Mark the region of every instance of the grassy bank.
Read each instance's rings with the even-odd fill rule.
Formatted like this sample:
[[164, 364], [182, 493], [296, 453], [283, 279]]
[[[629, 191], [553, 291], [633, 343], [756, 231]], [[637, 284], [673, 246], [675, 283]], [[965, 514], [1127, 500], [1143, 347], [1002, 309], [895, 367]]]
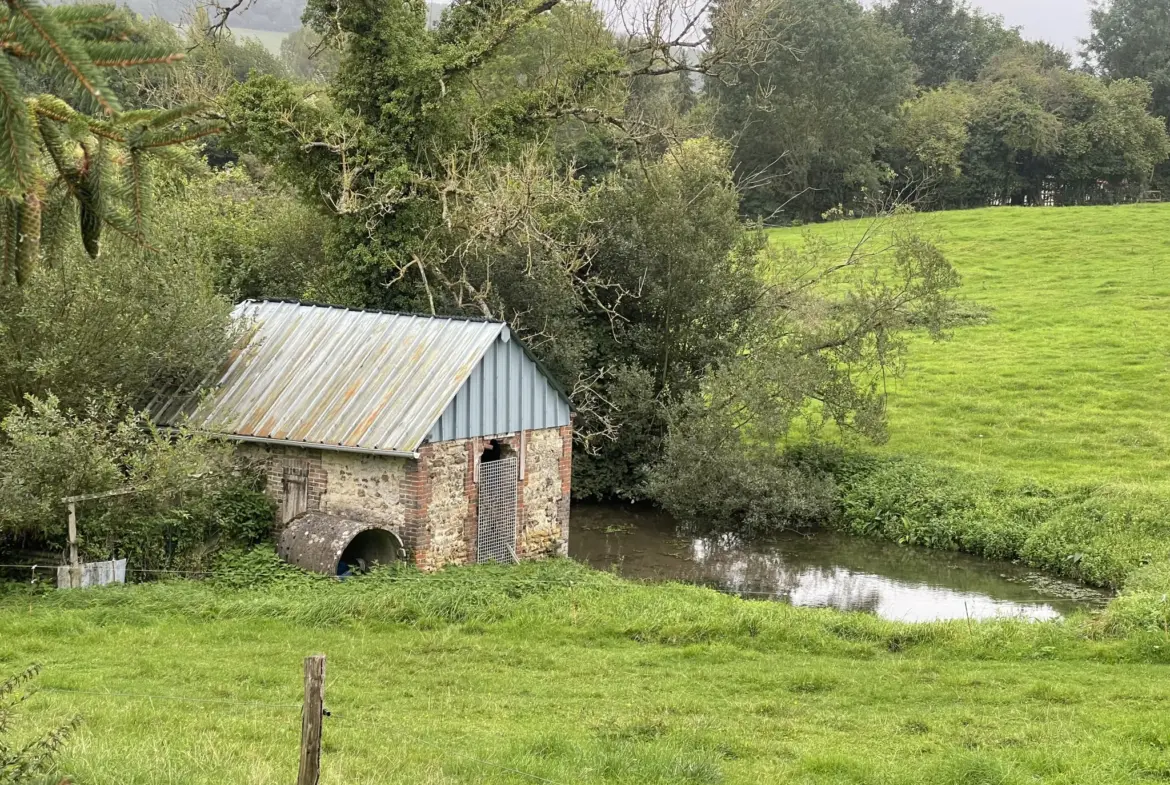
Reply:
[[[845, 478], [843, 526], [853, 533], [1022, 561], [1063, 575], [1110, 587], [1129, 586], [1130, 596], [1112, 610], [1129, 625], [1164, 626], [1170, 619], [1170, 569], [1161, 569], [1170, 559], [1170, 419], [1163, 414], [1170, 406], [1170, 240], [1163, 229], [1170, 221], [1170, 205], [1053, 209], [1002, 208], [921, 215], [923, 232], [936, 239], [964, 278], [960, 298], [989, 311], [989, 322], [956, 327], [949, 341], [936, 344], [923, 336], [911, 341], [907, 373], [889, 388], [890, 442], [874, 452], [884, 460], [861, 478]], [[846, 249], [854, 243], [864, 225], [847, 221], [806, 230]], [[800, 243], [805, 230], [775, 231], [774, 244]]]
[[1020, 560], [1032, 566], [1093, 585], [1116, 589], [1127, 586], [1130, 574], [1144, 565], [1170, 563], [1170, 499], [1153, 492], [1136, 492], [1120, 488], [1079, 486], [1047, 486], [992, 474], [959, 470], [942, 464], [914, 459], [881, 459], [867, 466], [866, 470], [842, 479], [840, 526], [853, 534], [880, 537], [900, 543], [971, 553], [993, 559]]
[[[301, 658], [321, 650], [329, 655], [323, 782], [518, 783], [535, 781], [519, 771], [557, 783], [1117, 783], [1170, 775], [1170, 721], [1162, 710], [1170, 695], [1164, 673], [1170, 642], [1163, 634], [1096, 639], [1097, 628], [1087, 620], [1032, 625], [1010, 622], [903, 625], [865, 616], [749, 602], [690, 586], [640, 587], [563, 562], [501, 570], [468, 568], [427, 577], [404, 573], [343, 584], [296, 580], [252, 590], [193, 584], [156, 585], [0, 599], [0, 670], [14, 670], [32, 660], [44, 663], [43, 690], [27, 707], [26, 717], [42, 724], [80, 712], [87, 722], [62, 763], [78, 784], [289, 782], [295, 777]], [[166, 695], [227, 701], [171, 701]]]

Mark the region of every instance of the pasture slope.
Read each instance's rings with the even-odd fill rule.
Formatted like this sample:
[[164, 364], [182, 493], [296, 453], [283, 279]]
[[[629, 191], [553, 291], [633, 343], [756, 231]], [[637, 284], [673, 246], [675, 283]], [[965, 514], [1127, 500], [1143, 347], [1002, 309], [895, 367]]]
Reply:
[[1013, 621], [906, 625], [867, 616], [746, 601], [691, 586], [638, 586], [564, 561], [504, 568], [461, 568], [430, 576], [393, 572], [340, 583], [293, 576], [244, 588], [183, 582], [0, 598], [0, 671], [15, 671], [31, 661], [43, 662], [42, 691], [25, 704], [18, 734], [81, 714], [85, 721], [60, 763], [77, 785], [210, 785], [293, 782], [297, 764], [301, 660], [310, 653], [329, 656], [322, 782], [352, 785], [488, 783], [703, 785], [774, 783], [901, 785], [1110, 785], [1170, 777], [1170, 683], [1164, 677], [1170, 642], [1161, 632], [1102, 638], [1087, 619], [1031, 625]]
[[[957, 327], [950, 340], [938, 343], [922, 338], [912, 343], [907, 374], [890, 388], [890, 440], [882, 452], [936, 459], [951, 465], [1051, 483], [1109, 484], [1170, 491], [1170, 268], [1170, 204], [1109, 207], [1061, 208], [996, 208], [921, 215], [922, 231], [936, 240], [963, 277], [961, 298], [991, 310], [989, 323]], [[856, 221], [817, 226], [812, 231], [845, 247], [859, 230]], [[775, 231], [774, 242], [799, 242], [801, 229]]]

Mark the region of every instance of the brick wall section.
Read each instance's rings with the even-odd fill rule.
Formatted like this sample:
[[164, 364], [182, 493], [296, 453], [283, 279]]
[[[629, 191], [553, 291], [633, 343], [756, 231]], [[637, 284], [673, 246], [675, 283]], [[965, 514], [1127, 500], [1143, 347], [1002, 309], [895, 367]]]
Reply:
[[403, 537], [405, 547], [410, 551], [419, 567], [424, 567], [430, 546], [430, 540], [428, 524], [428, 515], [430, 500], [430, 487], [428, 473], [433, 450], [431, 445], [425, 445], [420, 448], [420, 458], [408, 465], [404, 488], [407, 510]]
[[237, 457], [259, 468], [266, 478], [265, 491], [279, 506], [283, 490], [283, 471], [286, 466], [307, 466], [309, 470], [308, 510], [322, 510], [323, 498], [328, 494], [328, 475], [322, 464], [322, 451], [302, 448], [252, 443], [239, 443], [236, 452]]
[[464, 493], [467, 503], [465, 523], [465, 540], [469, 563], [474, 563], [478, 558], [477, 548], [478, 528], [478, 490], [476, 465], [484, 449], [484, 440], [477, 438], [473, 438], [468, 441], [466, 450], [467, 458], [464, 480]]

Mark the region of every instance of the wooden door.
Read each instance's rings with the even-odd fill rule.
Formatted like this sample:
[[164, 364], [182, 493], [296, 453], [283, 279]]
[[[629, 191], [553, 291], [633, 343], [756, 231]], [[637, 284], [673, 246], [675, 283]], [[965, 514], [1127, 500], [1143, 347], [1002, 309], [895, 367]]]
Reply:
[[281, 505], [281, 524], [286, 524], [308, 510], [308, 477], [309, 471], [307, 465], [286, 465], [283, 469]]

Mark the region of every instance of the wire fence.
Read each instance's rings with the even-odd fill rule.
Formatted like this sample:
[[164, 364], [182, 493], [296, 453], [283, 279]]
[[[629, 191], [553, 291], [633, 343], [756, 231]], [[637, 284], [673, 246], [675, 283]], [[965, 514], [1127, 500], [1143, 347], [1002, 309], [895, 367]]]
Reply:
[[[204, 704], [244, 709], [272, 709], [300, 714], [304, 711], [304, 702], [275, 702], [173, 694], [153, 694], [117, 691], [88, 690], [41, 687], [35, 691], [51, 695], [92, 699], [138, 702], [151, 705], [157, 703]], [[567, 785], [567, 783], [473, 754], [464, 749], [457, 749], [448, 744], [439, 744], [419, 734], [402, 727], [395, 727], [392, 732], [394, 737], [436, 751], [442, 758], [459, 760], [472, 763], [484, 768], [515, 775], [530, 781], [544, 783], [548, 785]], [[346, 711], [343, 716], [350, 718], [366, 713], [365, 721], [377, 720], [380, 725], [386, 720], [383, 712], [378, 712], [376, 717], [360, 710], [356, 713]], [[503, 740], [509, 738], [502, 734], [488, 733], [494, 737]], [[330, 711], [328, 716], [333, 716], [336, 712]]]
[[[435, 752], [436, 759], [442, 764], [458, 762], [478, 767], [478, 781], [487, 781], [502, 774], [547, 785], [568, 785], [562, 781], [497, 760], [478, 751], [493, 748], [473, 744], [479, 734], [493, 735], [504, 741], [515, 743], [517, 738], [479, 728], [461, 744], [444, 733], [441, 741], [413, 729], [394, 724], [392, 706], [382, 708], [357, 707], [336, 712], [338, 721], [377, 724], [381, 732]], [[57, 698], [80, 701], [130, 702], [149, 705], [170, 703], [212, 706], [261, 712], [275, 718], [284, 713], [300, 715], [305, 708], [302, 701], [281, 701], [205, 695], [190, 695], [177, 692], [142, 692], [122, 690], [78, 689], [59, 687], [42, 687], [38, 691]], [[522, 574], [501, 574], [488, 577], [483, 583], [484, 589], [503, 589], [514, 592], [541, 588], [568, 593], [567, 602], [575, 609], [578, 603], [587, 603], [590, 590], [607, 592], [646, 589], [647, 583], [604, 580], [604, 575], [581, 581], [527, 577]], [[166, 570], [130, 569], [130, 573], [145, 575], [168, 575], [178, 577], [255, 577], [255, 573], [247, 570]], [[371, 577], [375, 582], [393, 586], [433, 584], [436, 577], [418, 573], [400, 575], [384, 574]], [[781, 592], [711, 586], [704, 586], [729, 595], [772, 600], [780, 598]], [[1, 569], [56, 570], [57, 565], [0, 564]], [[1032, 599], [1067, 601], [1074, 598], [1064, 595], [1033, 594]], [[730, 707], [735, 703], [729, 698], [707, 696], [717, 703]], [[466, 581], [461, 585], [474, 588], [474, 581]], [[319, 576], [322, 581], [336, 580], [328, 576]], [[327, 703], [332, 711], [338, 707]]]

